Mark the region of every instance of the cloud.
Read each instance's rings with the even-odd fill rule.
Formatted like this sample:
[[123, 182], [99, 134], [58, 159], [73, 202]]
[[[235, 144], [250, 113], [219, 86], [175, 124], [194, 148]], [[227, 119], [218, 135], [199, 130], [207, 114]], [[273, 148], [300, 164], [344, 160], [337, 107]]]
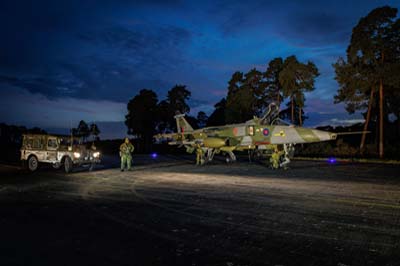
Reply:
[[208, 10], [213, 14], [213, 18], [218, 24], [223, 34], [229, 36], [239, 36], [247, 32], [257, 32], [262, 36], [280, 36], [280, 38], [287, 39], [300, 45], [312, 45], [331, 44], [348, 40], [354, 20], [346, 10], [339, 10], [337, 2], [327, 3], [322, 4], [318, 1], [287, 2], [265, 1], [238, 2], [226, 1], [220, 1]]
[[[208, 110], [226, 94], [227, 81], [235, 70], [246, 71], [255, 66], [261, 70], [265, 69], [268, 61], [278, 56], [285, 57], [294, 54], [302, 61], [314, 61], [322, 74], [316, 81], [316, 90], [307, 95], [307, 110], [321, 115], [344, 112], [343, 105], [333, 105], [332, 98], [337, 88], [331, 64], [345, 53], [352, 29], [359, 19], [381, 3], [377, 1], [292, 1], [288, 2], [268, 1], [219, 1], [215, 2], [181, 1], [150, 1], [72, 0], [63, 2], [47, 0], [31, 2], [17, 0], [0, 2], [0, 87], [12, 87], [23, 93], [6, 95], [11, 102], [17, 102], [15, 113], [24, 113], [25, 105], [19, 101], [28, 101], [32, 109], [34, 105], [29, 99], [39, 99], [46, 104], [74, 101], [83, 105], [107, 109], [96, 102], [110, 103], [110, 108], [116, 110], [115, 103], [126, 102], [144, 88], [155, 90], [161, 100], [176, 83], [187, 85], [192, 92], [193, 110], [201, 109]], [[78, 115], [78, 111], [64, 107], [63, 118]], [[16, 117], [9, 114], [0, 113], [1, 118]], [[84, 106], [81, 112], [90, 117]], [[2, 107], [2, 112], [10, 111]], [[108, 116], [101, 110], [102, 116]]]
[[315, 12], [313, 11], [293, 12], [284, 20], [282, 20], [282, 27], [279, 34], [283, 37], [286, 38], [296, 45], [307, 47], [321, 47], [321, 45], [330, 45], [347, 42], [350, 38], [352, 27], [349, 22], [344, 16], [336, 12], [334, 13], [324, 10], [326, 11]]
[[70, 96], [68, 97], [91, 99], [105, 99], [123, 101], [131, 97], [143, 87], [161, 91], [169, 89], [172, 83], [168, 79], [168, 73], [180, 67], [184, 62], [184, 47], [191, 39], [190, 32], [178, 26], [170, 25], [155, 25], [147, 23], [128, 23], [124, 20], [127, 15], [126, 10], [133, 10], [138, 13], [141, 8], [179, 4], [174, 1], [165, 2], [157, 1], [150, 3], [143, 1], [130, 2], [126, 1], [115, 3], [111, 1], [71, 1], [64, 2], [42, 1], [31, 5], [26, 2], [23, 6], [20, 2], [2, 4], [0, 11], [0, 36], [4, 36], [0, 45], [0, 83], [16, 86], [52, 98]]
[[365, 122], [365, 119], [342, 119], [334, 118], [327, 121], [328, 123], [325, 122], [325, 125], [338, 126], [347, 126]]
[[6, 76], [0, 75], [0, 84], [7, 84], [16, 87], [24, 88], [34, 93], [39, 93], [44, 94], [50, 96], [70, 96], [74, 94], [78, 88], [82, 86], [80, 82], [72, 77], [69, 77], [65, 75], [60, 75], [56, 77], [48, 76], [39, 76], [23, 77], [23, 78], [11, 76]]
[[48, 127], [52, 127], [69, 128], [76, 125], [80, 120], [91, 121], [123, 121], [126, 110], [126, 104], [122, 103], [102, 100], [97, 101], [93, 100], [76, 99], [70, 97], [50, 99], [41, 94], [35, 93], [31, 93], [26, 90], [10, 86], [3, 86], [0, 91], [0, 121], [11, 124], [17, 124], [29, 126]]
[[331, 99], [315, 98], [311, 97], [306, 99], [306, 106], [304, 109], [305, 115], [309, 118], [305, 120], [305, 126], [309, 127], [328, 126], [326, 125], [337, 126], [346, 126], [359, 123], [363, 123], [364, 119], [361, 113], [357, 112], [351, 115], [346, 112], [343, 103], [337, 104], [333, 104], [333, 98]]
[[103, 61], [116, 62], [130, 68], [130, 69], [153, 75], [155, 71], [158, 74], [168, 68], [175, 68], [185, 63], [184, 52], [184, 47], [190, 43], [191, 37], [191, 33], [183, 28], [171, 25], [159, 27], [154, 25], [138, 25], [134, 26], [120, 25], [115, 25], [108, 28], [103, 28], [78, 34], [78, 38], [82, 41], [90, 44], [98, 49], [99, 54], [91, 57], [100, 57]]
[[307, 113], [328, 114], [343, 113], [345, 109], [343, 104], [333, 104], [333, 98], [329, 99], [316, 98], [312, 97], [308, 97], [307, 99], [306, 97], [306, 105], [304, 109], [305, 112]]
[[[170, 88], [172, 83], [162, 79], [170, 71], [183, 63], [182, 50], [182, 45], [190, 40], [190, 34], [185, 30], [175, 27], [153, 28], [147, 31], [132, 30], [119, 26], [108, 29], [101, 29], [97, 31], [79, 34], [75, 42], [81, 43], [78, 54], [67, 50], [61, 59], [55, 64], [52, 59], [48, 59], [47, 63], [53, 66], [51, 69], [38, 72], [33, 69], [26, 74], [0, 75], [0, 82], [23, 88], [35, 93], [40, 93], [49, 97], [61, 97], [68, 96], [77, 98], [96, 99], [105, 99], [125, 101], [131, 97], [142, 88], [147, 88], [155, 90], [165, 90]], [[46, 62], [47, 58], [45, 56], [42, 61]], [[85, 48], [87, 45], [91, 49]]]
[[347, 126], [359, 123], [363, 123], [364, 119], [361, 114], [357, 113], [352, 115], [350, 115], [344, 112], [332, 113], [311, 113], [309, 112], [305, 114], [307, 115], [309, 119], [305, 120], [304, 126], [309, 127], [315, 127], [331, 125], [332, 126]]

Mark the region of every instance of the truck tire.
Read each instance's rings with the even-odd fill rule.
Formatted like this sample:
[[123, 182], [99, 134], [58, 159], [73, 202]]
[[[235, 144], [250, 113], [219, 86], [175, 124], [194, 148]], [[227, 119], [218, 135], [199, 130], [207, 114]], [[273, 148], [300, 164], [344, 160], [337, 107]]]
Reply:
[[38, 169], [39, 165], [39, 164], [38, 160], [36, 156], [33, 155], [28, 158], [27, 167], [30, 172], [34, 172]]
[[71, 172], [73, 167], [73, 163], [70, 157], [66, 157], [64, 161], [64, 169], [65, 173], [69, 173]]

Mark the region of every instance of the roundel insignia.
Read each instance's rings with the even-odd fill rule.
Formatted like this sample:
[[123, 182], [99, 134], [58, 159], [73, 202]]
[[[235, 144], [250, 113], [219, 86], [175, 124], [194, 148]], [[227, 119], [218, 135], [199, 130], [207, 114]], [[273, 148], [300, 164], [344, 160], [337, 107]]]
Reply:
[[263, 129], [263, 134], [264, 136], [268, 136], [269, 134], [269, 130], [266, 128]]
[[234, 127], [236, 128], [233, 128], [233, 135], [236, 136], [237, 136], [238, 132], [238, 128]]

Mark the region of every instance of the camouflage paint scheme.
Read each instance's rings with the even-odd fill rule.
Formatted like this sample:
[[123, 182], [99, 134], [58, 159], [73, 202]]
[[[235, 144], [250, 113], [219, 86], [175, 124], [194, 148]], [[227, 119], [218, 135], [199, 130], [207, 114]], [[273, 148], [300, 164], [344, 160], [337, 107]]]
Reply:
[[[203, 128], [194, 130], [181, 114], [175, 116], [179, 132], [170, 134], [160, 134], [155, 136], [156, 140], [166, 139], [170, 140], [169, 145], [184, 145], [191, 154], [194, 151], [197, 144], [201, 144], [205, 157], [205, 162], [211, 161], [214, 155], [222, 152], [228, 155], [227, 162], [233, 161], [237, 160], [233, 152], [248, 150], [264, 154], [269, 155], [276, 149], [283, 151], [281, 167], [289, 163], [290, 159], [294, 152], [294, 145], [299, 144], [335, 140], [338, 134], [309, 128], [299, 127], [291, 125], [280, 125], [280, 119], [275, 115], [272, 119], [266, 120], [271, 111], [262, 118], [255, 117], [245, 123]], [[265, 121], [272, 121], [270, 123]]]

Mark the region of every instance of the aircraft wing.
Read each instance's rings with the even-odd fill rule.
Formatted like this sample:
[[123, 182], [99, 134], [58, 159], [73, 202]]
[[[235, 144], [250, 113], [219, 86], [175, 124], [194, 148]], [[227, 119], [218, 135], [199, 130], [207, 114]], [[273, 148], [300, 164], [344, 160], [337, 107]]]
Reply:
[[153, 138], [159, 143], [164, 142], [168, 142], [169, 145], [188, 145], [195, 144], [194, 138], [192, 132], [187, 132], [189, 133], [167, 133], [154, 135]]
[[173, 139], [174, 135], [176, 135], [176, 133], [165, 133], [161, 134], [157, 134], [152, 137], [157, 141], [164, 141], [168, 140]]
[[185, 141], [171, 141], [167, 143], [170, 145], [195, 145], [195, 141], [189, 141], [183, 140]]

